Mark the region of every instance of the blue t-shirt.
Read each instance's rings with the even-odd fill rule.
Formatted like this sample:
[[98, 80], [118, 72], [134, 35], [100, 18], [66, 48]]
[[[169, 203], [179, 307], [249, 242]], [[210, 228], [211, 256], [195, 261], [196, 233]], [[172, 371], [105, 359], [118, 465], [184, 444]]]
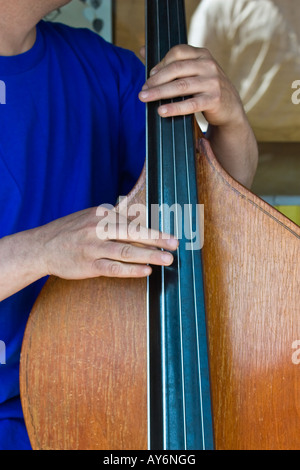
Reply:
[[[5, 84], [6, 104], [0, 104], [0, 238], [15, 233], [36, 227], [68, 214], [104, 203], [115, 204], [119, 195], [126, 195], [138, 179], [144, 163], [145, 151], [145, 108], [137, 96], [145, 80], [143, 64], [130, 52], [107, 43], [97, 35], [88, 30], [71, 28], [61, 24], [54, 24], [41, 21], [37, 27], [37, 39], [32, 49], [18, 56], [0, 57], [0, 80]], [[29, 313], [45, 280], [43, 279], [0, 303], [0, 339], [2, 347], [0, 370], [0, 450], [17, 449], [30, 449], [19, 397], [19, 362], [22, 340]]]

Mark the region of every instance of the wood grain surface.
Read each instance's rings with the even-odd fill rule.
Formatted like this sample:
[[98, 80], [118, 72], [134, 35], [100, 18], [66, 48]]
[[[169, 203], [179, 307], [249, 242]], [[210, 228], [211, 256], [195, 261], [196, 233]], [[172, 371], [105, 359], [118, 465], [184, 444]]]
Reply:
[[203, 253], [205, 278], [206, 303], [208, 322], [215, 436], [217, 449], [300, 449], [300, 365], [293, 363], [294, 345], [300, 338], [300, 228], [229, 177], [216, 161], [206, 141], [202, 140], [202, 150], [198, 157], [199, 200], [205, 205], [205, 236]]
[[[41, 450], [125, 450], [147, 449], [147, 347], [146, 280], [118, 279], [101, 278], [82, 281], [66, 281], [52, 276], [48, 281], [33, 309], [26, 329], [21, 358], [21, 396], [26, 424], [33, 448]], [[128, 197], [122, 200], [119, 207], [120, 212], [134, 204], [145, 204], [145, 171]]]
[[[215, 441], [216, 449], [300, 449], [300, 366], [293, 359], [295, 341], [300, 341], [300, 295], [299, 282], [300, 228], [228, 176], [215, 159], [207, 142], [202, 138], [197, 156], [199, 200], [205, 207], [205, 235], [203, 255]], [[114, 281], [102, 279], [74, 282], [51, 279], [39, 299], [28, 322], [21, 356], [21, 394], [25, 418], [33, 448], [40, 449], [143, 449], [147, 447], [147, 358], [146, 281]], [[143, 176], [130, 197], [138, 201], [143, 189]]]

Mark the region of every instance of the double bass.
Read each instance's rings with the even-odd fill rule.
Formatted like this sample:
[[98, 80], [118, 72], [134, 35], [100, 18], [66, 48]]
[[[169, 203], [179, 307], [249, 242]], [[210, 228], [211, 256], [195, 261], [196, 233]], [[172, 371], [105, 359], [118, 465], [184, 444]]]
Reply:
[[[22, 346], [20, 376], [21, 397], [25, 420], [33, 449], [90, 450], [124, 450], [153, 449], [160, 450], [235, 449], [300, 449], [300, 407], [300, 285], [299, 259], [300, 251], [300, 228], [228, 175], [215, 158], [209, 143], [200, 132], [191, 116], [161, 119], [156, 112], [157, 104], [149, 104], [147, 110], [147, 154], [145, 167], [135, 187], [117, 206], [119, 213], [133, 206], [146, 207], [143, 220], [151, 226], [154, 222], [152, 207], [158, 207], [158, 227], [164, 231], [174, 228], [180, 242], [172, 267], [155, 268], [149, 279], [96, 279], [80, 281], [68, 281], [53, 277], [47, 281], [29, 317]], [[186, 40], [183, 0], [147, 0], [147, 68], [148, 72], [171, 47]]]

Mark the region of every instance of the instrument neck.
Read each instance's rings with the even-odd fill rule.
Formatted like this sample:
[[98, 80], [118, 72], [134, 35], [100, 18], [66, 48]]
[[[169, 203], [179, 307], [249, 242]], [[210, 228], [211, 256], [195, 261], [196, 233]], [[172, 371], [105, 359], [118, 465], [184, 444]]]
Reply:
[[[207, 449], [213, 446], [205, 313], [202, 272], [201, 250], [203, 241], [203, 233], [197, 195], [194, 138], [193, 132], [194, 118], [190, 116], [171, 118], [161, 118], [157, 112], [157, 108], [161, 103], [150, 103], [147, 108], [147, 187], [148, 221], [151, 228], [174, 234], [179, 240], [179, 246], [172, 267], [154, 267], [148, 282], [148, 331], [149, 411], [149, 445], [151, 449]], [[183, 0], [147, 0], [147, 73], [161, 60], [171, 47], [186, 42], [186, 31]]]

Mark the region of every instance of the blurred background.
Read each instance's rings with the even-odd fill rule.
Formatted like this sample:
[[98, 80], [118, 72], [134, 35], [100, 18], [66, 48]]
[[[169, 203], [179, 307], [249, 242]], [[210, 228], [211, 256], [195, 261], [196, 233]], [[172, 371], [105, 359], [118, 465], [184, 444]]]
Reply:
[[[189, 41], [191, 45], [208, 48], [237, 89], [240, 95], [250, 122], [259, 144], [259, 164], [252, 191], [276, 207], [300, 226], [300, 10], [300, 0], [199, 0], [189, 24]], [[199, 116], [199, 122], [205, 127], [203, 117]]]
[[[300, 226], [300, 4], [299, 0], [185, 0], [189, 41], [191, 45], [208, 48], [238, 90], [259, 145], [259, 164], [252, 191], [282, 212]], [[50, 21], [58, 21], [77, 27], [83, 26], [89, 28], [115, 44], [133, 50], [139, 57], [139, 51], [144, 42], [145, 29], [144, 24], [145, 13], [143, 0], [74, 0], [69, 4], [46, 17]], [[204, 132], [207, 125], [202, 115], [198, 115], [198, 120]]]
[[75, 27], [85, 27], [90, 29], [99, 34], [107, 40], [111, 42], [113, 41], [113, 0], [74, 0], [65, 6], [54, 11], [48, 15], [45, 19], [49, 21], [60, 22]]

